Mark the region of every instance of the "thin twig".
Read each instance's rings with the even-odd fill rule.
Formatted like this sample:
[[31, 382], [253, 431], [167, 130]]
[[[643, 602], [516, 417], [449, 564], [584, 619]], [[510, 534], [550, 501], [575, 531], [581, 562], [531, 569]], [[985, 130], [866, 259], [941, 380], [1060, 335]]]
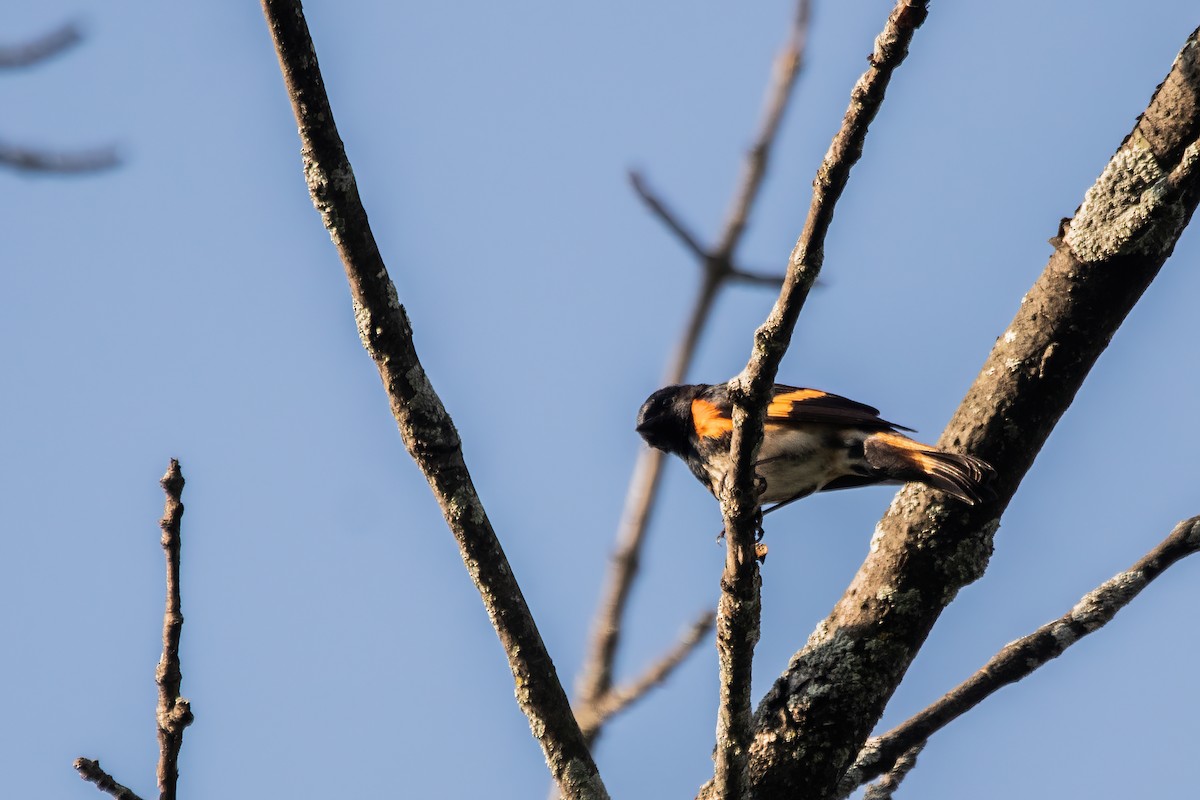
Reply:
[[1084, 637], [1106, 625], [1147, 586], [1175, 563], [1200, 550], [1200, 515], [1179, 523], [1163, 541], [1124, 572], [1118, 574], [1087, 594], [1066, 614], [1004, 647], [972, 676], [925, 709], [887, 733], [869, 740], [860, 752], [854, 764], [839, 783], [839, 794], [846, 797], [856, 788], [890, 769], [909, 748], [923, 744], [931, 736], [1002, 688], [1026, 677]]
[[664, 682], [671, 674], [706, 637], [713, 627], [716, 612], [706, 610], [693, 624], [670, 650], [644, 671], [640, 677], [626, 685], [611, 689], [594, 705], [588, 710], [595, 718], [581, 721], [581, 728], [596, 730], [613, 717], [644, 697], [650, 690]]
[[[732, 266], [733, 254], [761, 185], [767, 157], [794, 89], [806, 38], [809, 0], [799, 0], [793, 29], [775, 67], [767, 95], [762, 125], [747, 156], [742, 179], [733, 196], [731, 211], [720, 237], [722, 258], [705, 250], [698, 238], [646, 184], [638, 172], [630, 172], [630, 180], [639, 196], [703, 265], [701, 283], [682, 336], [665, 373], [664, 386], [684, 381], [719, 290], [731, 279], [758, 285], [779, 286], [779, 280], [738, 270]], [[613, 663], [619, 646], [625, 607], [640, 563], [640, 554], [660, 482], [663, 455], [659, 450], [642, 449], [633, 471], [618, 532], [617, 543], [590, 638], [588, 654], [578, 682], [579, 708], [599, 704], [613, 686]], [[590, 744], [600, 729], [589, 727], [584, 730]]]
[[801, 0], [797, 6], [789, 39], [774, 61], [771, 81], [766, 92], [763, 117], [759, 132], [744, 161], [740, 185], [735, 191], [722, 233], [712, 255], [725, 261], [731, 259], [745, 230], [748, 219], [765, 177], [770, 153], [805, 55], [810, 13], [810, 1]]
[[[756, 713], [750, 777], [759, 796], [800, 796], [817, 800], [831, 797], [939, 616], [960, 589], [984, 574], [1001, 515], [1047, 438], [1120, 325], [1166, 261], [1200, 201], [1200, 163], [1192, 146], [1200, 123], [1200, 30], [1186, 41], [1167, 76], [1072, 218], [1063, 222], [1044, 272], [1025, 295], [1010, 326], [998, 339], [969, 391], [937, 443], [941, 447], [982, 457], [997, 469], [996, 500], [969, 508], [912, 485], [901, 491], [876, 529], [869, 554], [841, 599], [765, 696]], [[1190, 175], [1175, 195], [1162, 193], [1160, 180], [1182, 169]]]
[[656, 193], [651, 190], [642, 174], [635, 170], [629, 170], [628, 177], [631, 185], [650, 211], [662, 221], [667, 228], [673, 232], [685, 247], [699, 259], [703, 260], [707, 258], [707, 251], [699, 242], [698, 238], [666, 204]]
[[758, 273], [745, 271], [738, 269], [733, 269], [729, 276], [730, 280], [736, 282], [762, 286], [777, 287], [781, 285], [786, 278], [786, 274], [778, 274]]
[[68, 22], [33, 40], [17, 45], [0, 46], [0, 68], [18, 68], [32, 65], [58, 54], [81, 41], [82, 31], [77, 23]]
[[93, 760], [80, 757], [72, 763], [82, 779], [95, 784], [98, 789], [108, 794], [117, 800], [142, 800], [137, 794], [128, 788], [116, 782], [114, 778], [102, 769], [98, 760]]
[[166, 599], [163, 628], [163, 652], [156, 671], [156, 681], [159, 687], [157, 718], [160, 753], [157, 770], [157, 777], [161, 800], [175, 800], [178, 777], [178, 758], [185, 728], [193, 721], [190, 701], [180, 696], [182, 678], [179, 651], [180, 639], [184, 618], [181, 610], [180, 571], [181, 539], [181, 520], [184, 510], [181, 494], [185, 483], [178, 460], [172, 459], [167, 472], [160, 482], [166, 496], [164, 515], [160, 522], [162, 533], [161, 542], [166, 558]]
[[740, 798], [750, 793], [747, 766], [751, 737], [750, 682], [754, 645], [758, 640], [760, 580], [755, 550], [755, 532], [761, 521], [753, 465], [761, 440], [766, 405], [779, 365], [788, 346], [796, 321], [823, 262], [825, 236], [833, 219], [834, 208], [861, 153], [868, 128], [880, 106], [892, 74], [903, 61], [916, 28], [924, 21], [927, 12], [925, 0], [900, 0], [875, 43], [868, 70], [855, 85], [846, 115], [814, 179], [812, 200], [803, 230], [789, 258], [788, 274], [780, 294], [765, 323], [755, 333], [752, 355], [741, 375], [730, 384], [733, 403], [732, 465], [721, 496], [727, 551], [717, 625], [722, 697], [718, 714], [716, 768], [713, 781], [717, 797]]
[[100, 171], [118, 166], [120, 162], [116, 149], [112, 146], [77, 152], [57, 152], [43, 149], [0, 143], [0, 164], [21, 171], [40, 173], [74, 174]]
[[376, 364], [405, 445], [429, 483], [505, 651], [515, 681], [517, 702], [526, 716], [562, 795], [567, 798], [607, 798], [607, 793], [531, 613], [472, 482], [463, 457], [459, 435], [420, 363], [413, 341], [411, 325], [377, 247], [331, 109], [301, 4], [298, 0], [263, 0], [262, 4], [299, 129], [305, 173], [310, 192], [342, 260], [351, 291], [356, 321], [362, 343]]
[[[590, 708], [600, 704], [613, 686], [613, 668], [620, 639], [624, 613], [640, 564], [641, 551], [661, 477], [664, 454], [657, 449], [645, 448], [640, 452], [628, 490], [617, 543], [599, 609], [593, 625], [589, 653], [579, 679], [579, 716], [587, 720], [601, 720]], [[691, 362], [705, 323], [711, 311], [720, 283], [706, 275], [693, 308], [682, 340], [668, 371], [667, 384], [679, 383]], [[585, 737], [590, 747], [598, 735], [601, 723], [583, 725]]]
[[900, 784], [916, 765], [917, 758], [925, 745], [923, 741], [915, 745], [903, 753], [896, 761], [894, 765], [881, 780], [867, 788], [862, 800], [891, 800]]

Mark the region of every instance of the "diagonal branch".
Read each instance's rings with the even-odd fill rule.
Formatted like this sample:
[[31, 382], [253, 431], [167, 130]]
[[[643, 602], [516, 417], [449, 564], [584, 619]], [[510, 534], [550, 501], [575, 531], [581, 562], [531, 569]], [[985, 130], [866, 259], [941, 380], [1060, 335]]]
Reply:
[[787, 278], [767, 321], [755, 332], [753, 352], [744, 372], [730, 383], [733, 403], [732, 466], [720, 499], [727, 538], [727, 551], [717, 623], [720, 664], [721, 698], [718, 714], [716, 771], [713, 780], [717, 798], [749, 796], [748, 754], [751, 742], [750, 690], [753, 647], [757, 640], [760, 610], [759, 579], [754, 532], [760, 520], [753, 463], [761, 441], [766, 404], [779, 366], [789, 343], [798, 315], [821, 267], [825, 237], [833, 217], [834, 208], [861, 153], [868, 127], [879, 109], [892, 74], [906, 57], [909, 42], [927, 14], [925, 0], [901, 0], [889, 17], [882, 33], [877, 37], [868, 70], [852, 89], [849, 107], [813, 182], [813, 196], [804, 227], [790, 257]]
[[653, 214], [660, 219], [666, 227], [674, 233], [687, 250], [699, 259], [704, 260], [708, 258], [707, 251], [696, 236], [679, 217], [648, 185], [643, 175], [636, 170], [629, 170], [628, 177], [635, 192]]
[[1060, 655], [1073, 644], [1104, 626], [1154, 580], [1180, 560], [1200, 550], [1200, 515], [1180, 522], [1164, 540], [1127, 570], [1115, 576], [1087, 594], [1066, 614], [1004, 647], [973, 675], [927, 708], [887, 733], [869, 740], [839, 784], [839, 796], [848, 796], [854, 789], [891, 769], [909, 748], [923, 746], [928, 738], [1005, 686], [1017, 682]]
[[968, 509], [911, 485], [900, 492], [876, 531], [869, 555], [842, 598], [766, 695], [756, 714], [750, 778], [761, 796], [802, 796], [816, 800], [833, 796], [839, 778], [850, 765], [943, 608], [986, 568], [999, 518], [1033, 460], [1103, 349], [1172, 251], [1200, 197], [1200, 44], [1194, 31], [1132, 131], [1088, 193], [1073, 219], [1064, 220], [1046, 269], [1025, 297], [1009, 329], [1001, 336], [939, 442], [940, 447], [973, 453], [997, 467], [997, 500]]
[[166, 557], [166, 606], [164, 614], [163, 652], [156, 671], [156, 681], [159, 687], [157, 718], [160, 755], [157, 770], [160, 800], [175, 800], [178, 780], [178, 758], [185, 728], [193, 722], [190, 702], [180, 696], [182, 678], [179, 653], [180, 638], [184, 620], [181, 609], [180, 572], [181, 541], [180, 536], [181, 520], [184, 509], [180, 496], [185, 483], [178, 460], [171, 459], [168, 471], [160, 482], [167, 496], [164, 515], [160, 522], [162, 533], [161, 541]]
[[73, 764], [81, 778], [96, 785], [98, 789], [108, 794], [116, 800], [142, 800], [139, 796], [127, 787], [117, 782], [114, 778], [101, 768], [99, 761], [80, 757], [75, 760]]
[[263, 0], [262, 4], [300, 131], [305, 174], [310, 192], [342, 260], [351, 291], [356, 321], [363, 345], [376, 363], [405, 446], [427, 479], [505, 651], [516, 683], [516, 700], [528, 719], [563, 798], [607, 798], [606, 792], [534, 620], [475, 489], [465, 463], [457, 431], [419, 361], [412, 338], [412, 328], [376, 245], [327, 97], [300, 0]]
[[[727, 281], [736, 280], [759, 285], [778, 285], [779, 279], [739, 271], [732, 266], [732, 255], [762, 184], [769, 152], [793, 91], [803, 56], [807, 32], [809, 0], [799, 0], [789, 40], [777, 58], [766, 100], [762, 126], [748, 155], [741, 185], [736, 189], [731, 213], [719, 238], [722, 255], [709, 253], [685, 224], [652, 192], [638, 173], [631, 171], [630, 180], [644, 202], [703, 264], [702, 280], [682, 337], [663, 377], [666, 385], [683, 382], [718, 294]], [[664, 453], [648, 447], [640, 452], [629, 486], [617, 538], [617, 544], [591, 634], [587, 657], [578, 682], [580, 713], [601, 702], [613, 685], [613, 667], [620, 640], [624, 612], [640, 563], [641, 550], [660, 482]], [[589, 743], [599, 734], [599, 727], [584, 726]]]
[[881, 780], [865, 789], [863, 800], [891, 800], [900, 784], [912, 769], [916, 766], [917, 758], [924, 746], [923, 741], [900, 754], [892, 767]]
[[740, 184], [736, 190], [720, 237], [713, 253], [714, 258], [726, 261], [731, 259], [741, 239], [765, 177], [770, 155], [804, 58], [810, 18], [810, 1], [801, 0], [797, 6], [788, 40], [774, 61], [771, 81], [766, 93], [763, 117], [759, 132], [744, 161]]
[[643, 672], [640, 677], [624, 686], [611, 688], [598, 702], [585, 709], [590, 717], [584, 718], [582, 712], [578, 713], [581, 727], [586, 731], [597, 730], [610, 719], [644, 697], [650, 690], [664, 682], [698, 646], [712, 629], [716, 612], [706, 610], [692, 625], [670, 650]]
[[0, 46], [0, 68], [18, 68], [30, 66], [59, 54], [82, 40], [82, 33], [78, 24], [72, 22], [68, 22], [35, 39], [16, 45]]

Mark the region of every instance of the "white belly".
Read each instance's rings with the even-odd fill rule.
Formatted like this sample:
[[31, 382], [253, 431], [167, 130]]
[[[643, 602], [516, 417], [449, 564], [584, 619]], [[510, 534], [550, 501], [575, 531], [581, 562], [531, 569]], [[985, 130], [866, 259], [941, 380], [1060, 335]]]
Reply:
[[761, 503], [778, 503], [818, 491], [830, 482], [840, 477], [861, 473], [860, 459], [852, 459], [850, 454], [855, 449], [861, 454], [862, 433], [853, 431], [841, 430], [828, 426], [813, 425], [795, 429], [774, 429], [763, 442], [756, 471], [766, 482]]

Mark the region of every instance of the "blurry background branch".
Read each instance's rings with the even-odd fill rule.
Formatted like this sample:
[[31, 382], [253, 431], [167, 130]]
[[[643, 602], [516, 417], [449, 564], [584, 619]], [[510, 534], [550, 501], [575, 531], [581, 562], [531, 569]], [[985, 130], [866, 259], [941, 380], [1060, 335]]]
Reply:
[[0, 45], [0, 68], [17, 68], [31, 66], [61, 53], [72, 46], [82, 41], [82, 30], [76, 22], [68, 22], [34, 39], [19, 44]]
[[[664, 386], [683, 382], [720, 289], [732, 280], [776, 287], [783, 278], [753, 274], [737, 268], [733, 260], [764, 178], [771, 151], [803, 61], [810, 10], [809, 0], [798, 1], [786, 42], [775, 59], [759, 130], [747, 155], [723, 228], [710, 251], [688, 227], [648, 186], [639, 172], [630, 172], [631, 184], [641, 199], [702, 265], [701, 283], [682, 336], [664, 376]], [[591, 632], [586, 658], [578, 679], [576, 710], [589, 743], [594, 742], [607, 716], [596, 711], [613, 705], [613, 668], [621, 637], [625, 609], [639, 566], [641, 552], [659, 485], [664, 453], [651, 448], [642, 448], [633, 471], [618, 532], [617, 543]], [[652, 686], [644, 679], [632, 682], [637, 686]]]
[[[94, 172], [117, 166], [119, 160], [115, 147], [108, 146], [76, 151], [60, 151], [49, 148], [0, 142], [0, 165], [22, 172], [72, 174]], [[68, 22], [28, 42], [0, 46], [0, 69], [15, 69], [37, 65], [63, 52], [82, 41], [82, 32], [77, 23]]]
[[1200, 198], [1200, 50], [1194, 31], [1134, 128], [1085, 197], [1074, 218], [1062, 221], [1047, 268], [1023, 299], [1010, 328], [1000, 336], [971, 389], [940, 438], [939, 447], [973, 453], [996, 466], [996, 501], [967, 509], [912, 485], [901, 491], [877, 529], [870, 553], [844, 595], [765, 697], [757, 710], [750, 768], [755, 791], [762, 797], [802, 796], [817, 799], [835, 796], [838, 782], [855, 757], [943, 608], [986, 568], [1001, 515], [1037, 453], [1112, 336], [1175, 247]]

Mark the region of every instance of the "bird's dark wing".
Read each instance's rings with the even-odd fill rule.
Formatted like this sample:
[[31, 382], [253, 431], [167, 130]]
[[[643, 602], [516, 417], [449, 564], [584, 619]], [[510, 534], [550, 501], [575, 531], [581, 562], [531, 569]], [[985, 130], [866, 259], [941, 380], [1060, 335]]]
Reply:
[[860, 427], [870, 430], [885, 430], [890, 429], [913, 430], [879, 418], [878, 410], [870, 406], [833, 394], [818, 390], [775, 384], [773, 397], [767, 408], [767, 423], [781, 424], [820, 423]]

